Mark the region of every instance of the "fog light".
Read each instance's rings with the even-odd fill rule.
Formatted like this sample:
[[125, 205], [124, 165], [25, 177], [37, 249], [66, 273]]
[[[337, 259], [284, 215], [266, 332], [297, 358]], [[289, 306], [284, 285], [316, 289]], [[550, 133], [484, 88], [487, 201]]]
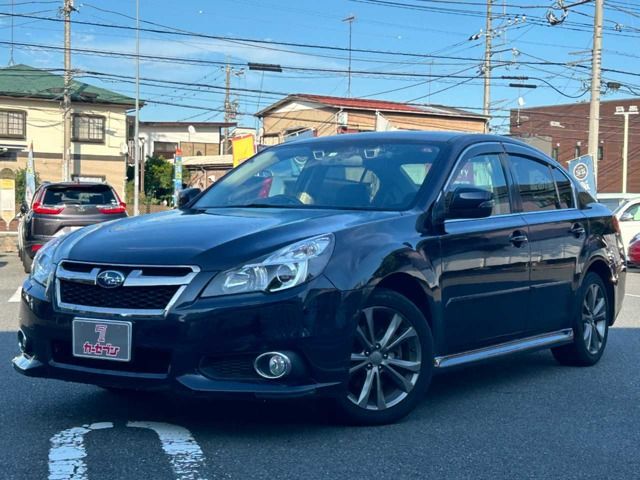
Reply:
[[290, 359], [286, 354], [278, 352], [268, 352], [262, 354], [257, 357], [254, 363], [254, 368], [259, 375], [268, 379], [278, 379], [287, 375], [291, 372], [292, 364]]
[[287, 369], [287, 363], [285, 358], [281, 354], [277, 354], [272, 356], [269, 360], [269, 370], [271, 374], [275, 377], [279, 377], [285, 374]]

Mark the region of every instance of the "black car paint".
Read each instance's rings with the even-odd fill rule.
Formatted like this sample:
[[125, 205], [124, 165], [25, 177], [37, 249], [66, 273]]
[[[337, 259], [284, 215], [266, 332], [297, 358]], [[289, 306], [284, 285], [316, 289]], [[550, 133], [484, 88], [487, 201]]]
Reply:
[[[169, 351], [172, 359], [169, 372], [148, 374], [118, 371], [115, 366], [95, 368], [52, 361], [51, 339], [68, 340], [73, 314], [61, 311], [51, 301], [53, 294], [27, 278], [22, 289], [21, 326], [33, 343], [34, 363], [19, 357], [13, 363], [21, 373], [104, 385], [143, 388], [173, 387], [212, 393], [249, 393], [272, 396], [289, 396], [315, 392], [334, 393], [343, 389], [355, 325], [354, 318], [376, 286], [398, 290], [424, 311], [433, 332], [435, 355], [451, 354], [546, 331], [570, 327], [582, 278], [590, 268], [597, 268], [611, 288], [613, 320], [621, 307], [625, 278], [624, 258], [609, 209], [597, 203], [583, 204], [591, 197], [580, 193], [580, 209], [544, 213], [525, 213], [462, 221], [444, 221], [442, 189], [459, 157], [488, 148], [505, 157], [507, 150], [519, 150], [557, 166], [555, 162], [516, 140], [486, 135], [398, 133], [392, 138], [413, 141], [441, 141], [445, 161], [428, 177], [411, 209], [400, 212], [281, 208], [227, 208], [198, 210], [191, 208], [92, 226], [71, 234], [55, 252], [55, 262], [65, 259], [111, 264], [162, 265], [197, 265], [202, 269], [164, 318], [134, 318], [134, 346]], [[277, 293], [256, 293], [203, 299], [200, 294], [215, 273], [251, 261], [292, 242], [327, 232], [335, 234], [334, 254], [322, 275], [305, 284]], [[205, 358], [251, 356], [274, 349], [295, 351], [304, 359], [305, 375], [273, 382], [256, 379], [237, 381], [215, 379], [202, 373]], [[531, 241], [523, 246], [514, 245], [509, 237], [515, 232], [524, 232]], [[586, 232], [577, 239], [567, 227], [579, 222]], [[477, 264], [478, 259], [490, 259], [488, 268]], [[370, 134], [371, 140], [384, 139], [386, 134]], [[556, 310], [544, 307], [551, 304], [546, 296], [552, 296]]]

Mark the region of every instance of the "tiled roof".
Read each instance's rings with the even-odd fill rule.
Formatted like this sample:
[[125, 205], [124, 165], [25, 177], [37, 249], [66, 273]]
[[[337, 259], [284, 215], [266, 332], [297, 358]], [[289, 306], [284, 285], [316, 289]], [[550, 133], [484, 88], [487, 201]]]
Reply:
[[[19, 64], [0, 69], [0, 96], [10, 97], [53, 100], [61, 100], [63, 95], [64, 79], [63, 75], [25, 65]], [[72, 81], [71, 88], [71, 98], [73, 102], [108, 104], [113, 104], [127, 106], [134, 106], [135, 99], [108, 90], [77, 81]]]
[[435, 105], [420, 105], [389, 101], [358, 98], [339, 97], [307, 94], [292, 94], [257, 113], [259, 117], [265, 113], [281, 105], [290, 101], [306, 101], [320, 104], [331, 107], [359, 110], [375, 110], [383, 112], [398, 112], [422, 115], [436, 115], [483, 118], [483, 116], [474, 113], [459, 109]]

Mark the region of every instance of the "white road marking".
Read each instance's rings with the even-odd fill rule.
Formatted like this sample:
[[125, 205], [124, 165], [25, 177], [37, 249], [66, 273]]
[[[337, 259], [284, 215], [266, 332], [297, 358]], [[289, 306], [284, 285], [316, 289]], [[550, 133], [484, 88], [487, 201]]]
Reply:
[[204, 456], [201, 449], [187, 429], [179, 426], [157, 422], [142, 422], [128, 422], [127, 427], [150, 429], [156, 432], [161, 442], [164, 452], [168, 455], [177, 480], [207, 480], [199, 473], [204, 464]]
[[624, 295], [637, 298], [640, 298], [640, 295], [632, 294], [628, 294], [628, 293]]
[[[204, 454], [188, 430], [182, 427], [165, 423], [140, 421], [142, 422], [128, 422], [126, 426], [132, 428], [141, 428], [153, 430], [158, 436], [161, 442], [163, 450], [168, 457], [177, 480], [207, 480], [200, 471], [204, 466]], [[113, 422], [101, 422], [67, 429], [59, 432], [52, 436], [50, 440], [51, 446], [49, 453], [49, 475], [48, 480], [88, 480], [85, 458], [87, 454], [84, 442], [85, 435], [94, 430], [113, 428]]]
[[113, 428], [113, 423], [109, 422], [102, 422], [76, 427], [61, 431], [50, 438], [51, 448], [49, 452], [49, 480], [87, 480], [87, 468], [84, 458], [87, 456], [84, 444], [84, 436], [91, 431], [101, 429]]
[[9, 298], [8, 303], [16, 303], [20, 302], [22, 287], [18, 287], [18, 288], [14, 294]]

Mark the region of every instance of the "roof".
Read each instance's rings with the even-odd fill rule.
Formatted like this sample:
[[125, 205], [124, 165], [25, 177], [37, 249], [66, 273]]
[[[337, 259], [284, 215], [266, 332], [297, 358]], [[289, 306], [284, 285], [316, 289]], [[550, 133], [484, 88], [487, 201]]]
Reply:
[[309, 144], [323, 144], [342, 143], [356, 141], [379, 142], [393, 141], [398, 142], [412, 142], [457, 143], [469, 144], [483, 142], [498, 142], [515, 144], [529, 148], [533, 147], [515, 138], [492, 134], [460, 132], [456, 131], [415, 131], [399, 130], [397, 131], [375, 132], [369, 132], [307, 138], [279, 144], [268, 148], [285, 148], [292, 145]]
[[257, 117], [262, 117], [268, 112], [290, 102], [297, 101], [304, 101], [316, 103], [329, 107], [358, 110], [367, 110], [385, 112], [394, 112], [421, 115], [446, 116], [473, 118], [486, 120], [485, 116], [460, 109], [436, 105], [426, 105], [410, 104], [390, 101], [327, 96], [307, 94], [291, 94], [257, 113]]
[[[511, 113], [515, 113], [519, 110], [521, 112], [529, 112], [537, 110], [545, 110], [550, 109], [559, 110], [565, 109], [568, 107], [584, 107], [589, 108], [591, 102], [587, 101], [581, 101], [579, 102], [560, 104], [544, 105], [511, 109]], [[601, 100], [600, 104], [613, 104], [622, 105], [635, 104], [640, 106], [640, 97], [633, 97], [629, 98], [625, 98], [609, 100]]]
[[235, 127], [237, 124], [233, 122], [182, 122], [166, 121], [168, 122], [160, 121], [147, 121], [145, 122], [140, 122], [140, 126], [151, 127], [182, 127], [187, 128], [190, 126], [197, 128], [218, 127], [220, 128]]
[[[60, 100], [63, 94], [64, 82], [64, 75], [54, 74], [47, 70], [39, 69], [21, 64], [0, 68], [0, 96], [22, 98], [50, 100]], [[71, 98], [72, 102], [92, 103], [118, 105], [129, 107], [135, 104], [135, 99], [108, 90], [77, 81], [72, 81], [71, 88]]]

